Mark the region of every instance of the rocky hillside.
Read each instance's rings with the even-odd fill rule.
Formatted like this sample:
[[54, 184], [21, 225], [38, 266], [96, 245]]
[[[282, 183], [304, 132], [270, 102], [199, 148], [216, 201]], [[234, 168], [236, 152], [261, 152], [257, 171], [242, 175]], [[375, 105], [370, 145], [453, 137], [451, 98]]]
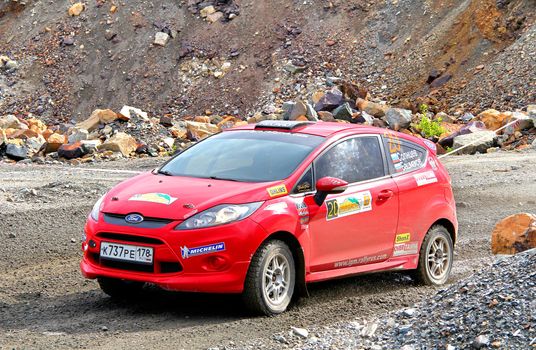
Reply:
[[50, 123], [85, 120], [97, 108], [119, 109], [124, 105], [135, 106], [155, 115], [169, 114], [180, 116], [207, 114], [207, 110], [220, 114], [249, 117], [267, 105], [300, 98], [305, 99], [320, 88], [326, 88], [332, 78], [341, 78], [358, 83], [376, 97], [394, 105], [414, 102], [420, 98], [447, 112], [461, 111], [476, 112], [489, 108], [504, 110], [520, 109], [536, 101], [536, 29], [534, 22], [536, 7], [534, 0], [440, 0], [420, 1], [398, 0], [197, 0], [129, 1], [91, 0], [75, 4], [65, 0], [0, 0], [0, 53], [16, 63], [0, 71], [0, 115], [11, 114], [24, 117], [31, 113]]

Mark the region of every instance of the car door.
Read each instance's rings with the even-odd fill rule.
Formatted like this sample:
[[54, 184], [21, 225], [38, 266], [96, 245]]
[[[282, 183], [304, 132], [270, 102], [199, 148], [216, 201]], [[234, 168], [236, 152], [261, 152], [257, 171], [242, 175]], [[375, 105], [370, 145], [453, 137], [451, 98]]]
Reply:
[[395, 183], [388, 174], [386, 161], [380, 135], [361, 135], [341, 140], [325, 151], [314, 161], [313, 166], [315, 179], [330, 176], [342, 179], [349, 183], [348, 189], [341, 194], [329, 195], [319, 207], [314, 201], [313, 196], [306, 196], [305, 201], [309, 210], [309, 229], [311, 244], [310, 266], [312, 272], [341, 268], [379, 262], [387, 259], [392, 251], [398, 216], [398, 191]]
[[428, 152], [425, 148], [410, 141], [397, 137], [395, 133], [386, 132], [383, 137], [384, 147], [391, 173], [399, 191], [399, 200], [400, 210], [397, 239], [394, 246], [393, 257], [399, 257], [418, 254], [420, 248], [419, 245], [428, 229], [425, 224], [429, 221], [426, 215], [428, 206], [435, 201], [444, 202], [444, 192], [433, 189], [439, 185], [436, 174], [437, 166], [433, 159], [431, 164], [427, 163]]

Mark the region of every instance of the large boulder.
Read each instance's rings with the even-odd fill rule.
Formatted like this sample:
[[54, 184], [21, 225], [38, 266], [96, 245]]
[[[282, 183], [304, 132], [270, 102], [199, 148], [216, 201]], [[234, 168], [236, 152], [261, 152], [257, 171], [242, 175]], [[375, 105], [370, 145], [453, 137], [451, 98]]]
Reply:
[[125, 121], [129, 121], [131, 119], [135, 117], [137, 117], [143, 121], [149, 121], [149, 118], [147, 113], [138, 108], [133, 107], [125, 105], [121, 109], [118, 116], [121, 119]]
[[17, 145], [15, 144], [10, 143], [6, 145], [5, 153], [7, 157], [16, 161], [19, 161], [27, 158], [28, 156], [28, 150], [26, 147]]
[[487, 129], [492, 130], [496, 130], [505, 125], [509, 122], [512, 116], [512, 112], [500, 112], [493, 109], [489, 109], [484, 111], [477, 115], [476, 119], [483, 122], [486, 126]]
[[443, 147], [453, 147], [454, 140], [457, 136], [469, 134], [486, 130], [485, 123], [478, 121], [474, 121], [460, 128], [457, 131], [454, 129], [458, 128], [453, 124], [449, 125], [443, 124], [442, 125], [448, 132], [449, 130], [451, 134], [439, 140], [439, 144]]
[[332, 112], [335, 119], [343, 120], [348, 121], [352, 121], [352, 116], [353, 112], [348, 102], [345, 103], [338, 107]]
[[58, 156], [67, 159], [72, 159], [79, 158], [87, 154], [89, 152], [88, 151], [80, 141], [70, 144], [65, 144], [59, 147], [58, 151]]
[[504, 128], [503, 133], [505, 135], [511, 135], [518, 131], [532, 128], [534, 125], [534, 120], [527, 115], [523, 113], [519, 112], [513, 112], [509, 122], [516, 122]]
[[92, 112], [90, 117], [84, 121], [77, 124], [76, 126], [78, 129], [82, 129], [86, 130], [90, 132], [98, 128], [99, 124], [107, 124], [115, 121], [118, 117], [117, 113], [109, 109], [97, 109]]
[[385, 119], [391, 129], [397, 130], [402, 129], [408, 128], [410, 126], [413, 116], [411, 111], [409, 110], [397, 108], [389, 108], [385, 114]]
[[202, 123], [190, 121], [186, 121], [186, 127], [188, 131], [188, 138], [194, 141], [198, 141], [216, 133], [219, 132], [218, 126], [213, 124], [207, 123]]
[[376, 103], [359, 98], [356, 101], [356, 106], [359, 110], [360, 111], [365, 112], [377, 118], [381, 118], [384, 117], [386, 112], [389, 108], [388, 106], [384, 104]]
[[331, 90], [327, 91], [324, 95], [320, 97], [318, 103], [315, 104], [314, 109], [317, 111], [330, 111], [342, 104], [344, 98], [342, 92], [338, 88], [334, 87]]
[[123, 156], [128, 157], [131, 153], [135, 151], [137, 147], [137, 143], [134, 137], [123, 132], [119, 132], [111, 138], [99, 146], [99, 150], [109, 150], [115, 152], [121, 152]]
[[17, 129], [28, 129], [28, 126], [20, 121], [16, 116], [12, 115], [5, 115], [7, 116], [0, 117], [0, 129], [10, 129], [8, 128]]
[[518, 213], [520, 214], [511, 215], [497, 223], [492, 233], [491, 242], [491, 249], [493, 254], [513, 254], [536, 247], [536, 215], [527, 213]]
[[494, 131], [489, 131], [480, 131], [469, 134], [461, 135], [454, 138], [453, 144], [453, 148], [456, 149], [463, 147], [466, 147], [457, 152], [459, 154], [474, 154], [478, 152], [485, 153], [487, 149], [493, 147], [497, 140], [497, 136]]

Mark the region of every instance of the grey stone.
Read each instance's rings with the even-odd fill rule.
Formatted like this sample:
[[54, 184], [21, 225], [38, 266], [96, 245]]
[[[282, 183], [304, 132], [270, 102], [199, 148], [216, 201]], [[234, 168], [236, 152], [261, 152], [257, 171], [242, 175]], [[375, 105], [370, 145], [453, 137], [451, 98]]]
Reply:
[[455, 137], [453, 143], [453, 148], [456, 149], [463, 147], [466, 147], [457, 152], [460, 154], [473, 154], [478, 152], [485, 153], [487, 149], [494, 146], [497, 139], [497, 135], [492, 131], [480, 131], [469, 134], [461, 135]]
[[503, 131], [503, 134], [507, 135], [511, 135], [518, 131], [532, 128], [535, 124], [534, 123], [536, 120], [536, 116], [534, 119], [529, 116], [519, 112], [514, 112], [511, 119], [509, 123], [515, 121], [515, 123], [506, 127]]
[[157, 32], [155, 35], [154, 44], [160, 46], [166, 46], [166, 45], [168, 42], [170, 37], [167, 33], [161, 32]]
[[301, 116], [305, 116], [307, 113], [307, 108], [304, 102], [300, 101], [297, 101], [294, 105], [291, 112], [289, 116], [289, 120], [294, 120]]
[[330, 111], [342, 104], [343, 100], [343, 95], [341, 91], [337, 87], [333, 87], [333, 88], [325, 93], [315, 105], [314, 108], [317, 111]]
[[305, 71], [307, 67], [305, 66], [299, 66], [295, 65], [291, 62], [289, 62], [282, 68], [288, 72], [292, 74], [300, 73], [301, 72]]
[[473, 347], [477, 349], [485, 348], [486, 347], [490, 344], [490, 340], [488, 336], [484, 335], [480, 335], [476, 337], [472, 344]]
[[88, 138], [88, 131], [84, 129], [75, 129], [72, 134], [68, 136], [68, 143], [75, 143], [79, 141], [87, 140]]
[[391, 108], [386, 111], [385, 115], [386, 121], [391, 129], [395, 129], [408, 128], [412, 120], [412, 112], [409, 110], [397, 108]]
[[283, 112], [283, 120], [289, 120], [291, 114], [296, 102], [290, 101], [286, 101], [288, 102], [284, 102], [282, 106]]
[[307, 338], [309, 334], [308, 330], [303, 328], [293, 327], [291, 327], [292, 333], [302, 338]]
[[318, 115], [314, 108], [308, 103], [306, 103], [306, 110], [307, 108], [306, 116], [308, 120], [313, 121], [318, 121], [319, 119]]
[[358, 117], [353, 119], [353, 122], [361, 124], [372, 125], [373, 125], [375, 120], [374, 116], [373, 116], [368, 113], [364, 111], [362, 111]]
[[13, 144], [7, 144], [6, 147], [5, 153], [8, 158], [18, 161], [25, 159], [28, 157], [28, 150], [26, 147]]
[[345, 103], [338, 107], [333, 111], [333, 115], [335, 119], [345, 120], [348, 121], [352, 121], [352, 110], [348, 102]]

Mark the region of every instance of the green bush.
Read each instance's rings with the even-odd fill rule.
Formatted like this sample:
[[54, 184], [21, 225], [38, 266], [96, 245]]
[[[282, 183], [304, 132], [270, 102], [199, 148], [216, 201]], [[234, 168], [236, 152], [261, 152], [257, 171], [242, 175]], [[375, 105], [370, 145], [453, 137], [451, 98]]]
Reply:
[[441, 120], [440, 117], [437, 121], [433, 121], [430, 119], [423, 113], [419, 122], [417, 126], [416, 126], [423, 136], [427, 138], [435, 136], [438, 137], [446, 131], [440, 124]]

